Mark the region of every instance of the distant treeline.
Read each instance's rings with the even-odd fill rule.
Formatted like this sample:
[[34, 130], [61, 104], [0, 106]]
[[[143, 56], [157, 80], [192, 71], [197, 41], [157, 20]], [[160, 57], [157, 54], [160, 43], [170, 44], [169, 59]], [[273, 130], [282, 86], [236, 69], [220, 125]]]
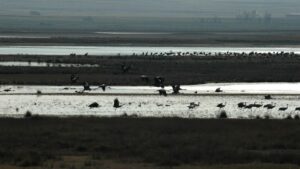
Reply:
[[60, 17], [50, 17], [44, 16], [35, 11], [32, 11], [30, 16], [0, 16], [0, 31], [5, 32], [18, 31], [78, 31], [82, 32], [101, 31], [134, 31], [179, 32], [188, 32], [211, 31], [277, 31], [300, 30], [300, 23], [298, 17], [288, 18], [272, 18], [271, 14], [267, 13], [263, 16], [256, 16], [256, 12], [243, 13], [235, 18], [209, 17], [203, 17], [199, 16], [191, 18], [176, 18], [172, 17], [162, 18], [128, 17], [93, 17], [89, 16], [81, 17], [64, 16]]

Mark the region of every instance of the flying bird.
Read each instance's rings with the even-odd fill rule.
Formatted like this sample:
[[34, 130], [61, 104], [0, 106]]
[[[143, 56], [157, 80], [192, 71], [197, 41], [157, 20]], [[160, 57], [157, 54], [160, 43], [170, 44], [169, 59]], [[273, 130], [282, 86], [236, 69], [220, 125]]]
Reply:
[[172, 85], [173, 93], [174, 94], [179, 94], [179, 91], [182, 90], [180, 86], [181, 85], [176, 84], [178, 85]]
[[84, 88], [84, 92], [86, 90], [91, 91], [91, 89], [89, 84], [86, 80], [86, 82], [84, 82], [83, 86]]
[[102, 90], [103, 91], [105, 91], [107, 87], [107, 85], [105, 84], [103, 84], [99, 86]]
[[73, 73], [70, 77], [71, 84], [72, 83], [77, 83], [78, 79], [79, 81], [79, 76], [77, 76], [74, 74]]

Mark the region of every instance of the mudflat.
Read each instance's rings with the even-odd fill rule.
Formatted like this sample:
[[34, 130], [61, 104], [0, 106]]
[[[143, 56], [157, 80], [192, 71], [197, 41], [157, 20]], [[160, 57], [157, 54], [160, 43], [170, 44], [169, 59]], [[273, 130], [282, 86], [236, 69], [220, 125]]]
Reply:
[[208, 31], [179, 32], [174, 31], [162, 32], [107, 32], [87, 31], [61, 31], [59, 32], [43, 31], [36, 32], [24, 31], [11, 32], [7, 30], [0, 32], [0, 45], [55, 45], [76, 45], [97, 46], [101, 45], [120, 46], [126, 46], [130, 45], [135, 46], [209, 46], [279, 46], [298, 45], [300, 41], [300, 32], [296, 30], [281, 30], [275, 31], [274, 30], [266, 31]]
[[[230, 57], [222, 56], [192, 57], [194, 56], [142, 56], [124, 56], [120, 57], [116, 56], [61, 56], [17, 55], [0, 55], [0, 61], [15, 61], [36, 62], [58, 63], [91, 64], [98, 66], [86, 67], [56, 67], [6, 66], [0, 66], [1, 84], [31, 84], [54, 85], [64, 85], [71, 84], [70, 79], [70, 74], [77, 74], [80, 78], [77, 84], [82, 84], [82, 82], [87, 81], [95, 85], [99, 84], [120, 85], [153, 85], [153, 77], [160, 76], [165, 78], [165, 85], [177, 83], [180, 84], [198, 84], [212, 82], [295, 82], [300, 81], [300, 55], [251, 56], [247, 56], [239, 55]], [[141, 75], [145, 75], [149, 77], [149, 82], [141, 81]], [[130, 67], [129, 71], [124, 72], [122, 68], [124, 65]]]

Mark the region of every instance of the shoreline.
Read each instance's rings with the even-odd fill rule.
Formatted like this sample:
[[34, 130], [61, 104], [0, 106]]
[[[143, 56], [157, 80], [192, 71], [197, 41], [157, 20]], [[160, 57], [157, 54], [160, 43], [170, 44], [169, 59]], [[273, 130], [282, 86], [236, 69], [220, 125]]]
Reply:
[[190, 57], [192, 56], [197, 57], [202, 57], [206, 56], [217, 57], [220, 55], [230, 57], [229, 53], [243, 55], [241, 54], [257, 53], [257, 55], [263, 55], [279, 53], [287, 53], [300, 54], [300, 45], [291, 46], [287, 46], [259, 47], [234, 47], [208, 46], [204, 47], [180, 46], [133, 46], [129, 45], [125, 46], [108, 46], [110, 45], [100, 46], [93, 45], [87, 46], [25, 46], [23, 45], [19, 46], [13, 45], [15, 46], [0, 46], [0, 54], [3, 55], [35, 56], [67, 56], [73, 54], [72, 56], [78, 55], [87, 57], [88, 55], [94, 57], [98, 56], [107, 57], [111, 56], [128, 57], [163, 57], [167, 56]]
[[9, 33], [4, 31], [0, 32], [0, 46], [15, 45], [17, 44], [22, 45], [57, 45], [76, 45], [74, 46], [82, 45], [87, 46], [100, 45], [105, 46], [109, 45], [116, 46], [137, 46], [141, 45], [152, 46], [191, 46], [226, 46], [230, 47], [235, 46], [277, 46], [300, 45], [300, 39], [298, 35], [300, 35], [300, 31], [296, 30], [282, 31], [241, 31], [237, 32], [231, 31], [211, 31], [189, 32], [169, 32], [159, 33], [155, 32], [148, 34], [97, 34], [96, 31], [80, 32], [65, 32], [61, 31], [55, 32], [13, 32]]
[[[259, 83], [255, 82], [251, 83], [246, 83], [207, 83], [195, 85], [181, 85], [180, 89], [178, 94], [173, 94], [173, 90], [171, 86], [167, 86], [163, 87], [167, 95], [174, 96], [250, 96], [254, 95], [258, 96], [265, 95], [292, 96], [296, 96], [300, 95], [300, 82], [290, 83], [282, 83], [278, 82], [268, 83]], [[104, 91], [100, 86], [91, 85], [89, 90], [83, 90], [83, 85], [0, 85], [0, 95], [66, 95], [122, 95], [127, 96], [131, 95], [136, 96], [143, 95], [148, 96], [155, 95], [159, 95], [159, 91], [162, 87], [158, 87], [146, 85], [140, 86], [123, 86], [105, 85]], [[221, 89], [217, 93], [216, 89]]]

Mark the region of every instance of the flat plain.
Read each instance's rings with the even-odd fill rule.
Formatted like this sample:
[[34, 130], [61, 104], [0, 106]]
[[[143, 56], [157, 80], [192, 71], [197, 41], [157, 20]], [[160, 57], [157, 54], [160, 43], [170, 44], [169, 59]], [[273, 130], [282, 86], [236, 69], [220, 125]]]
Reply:
[[34, 168], [104, 168], [200, 168], [210, 169], [221, 168], [254, 168], [299, 168], [299, 121], [295, 120], [212, 120], [169, 118], [140, 118], [130, 117], [108, 118], [75, 117], [71, 118], [39, 117], [35, 116], [30, 118], [22, 119], [0, 118], [0, 139], [1, 147], [0, 151], [1, 159], [0, 164], [2, 168], [17, 168], [21, 167]]

